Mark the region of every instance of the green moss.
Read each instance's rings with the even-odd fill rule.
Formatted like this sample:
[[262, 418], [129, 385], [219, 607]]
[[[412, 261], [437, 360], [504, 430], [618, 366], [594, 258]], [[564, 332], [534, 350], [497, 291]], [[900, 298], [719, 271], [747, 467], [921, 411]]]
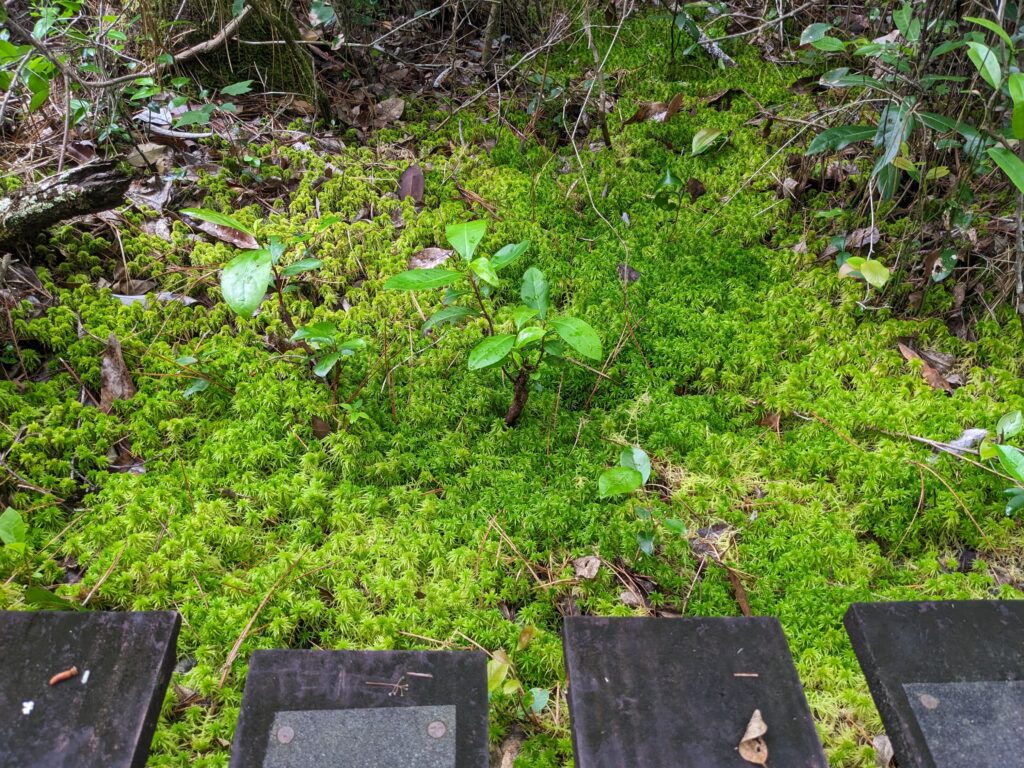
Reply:
[[[1008, 316], [980, 320], [975, 344], [952, 338], [938, 319], [915, 320], [862, 309], [863, 288], [783, 246], [803, 238], [806, 224], [760, 182], [782, 166], [776, 150], [791, 134], [763, 137], [749, 122], [762, 103], [802, 107], [785, 85], [800, 73], [774, 68], [737, 48], [742, 67], [685, 83], [660, 80], [666, 53], [659, 29], [644, 22], [629, 25], [609, 67], [628, 72], [612, 121], [614, 148], [582, 152], [594, 204], [617, 229], [641, 278], [628, 291], [636, 342], [625, 344], [586, 411], [595, 378], [574, 368], [543, 377], [517, 430], [499, 426], [511, 391], [498, 371], [468, 372], [464, 357], [483, 331], [477, 326], [425, 339], [409, 297], [380, 289], [416, 249], [442, 243], [445, 225], [483, 214], [467, 207], [454, 183], [483, 197], [498, 210], [481, 251], [528, 237], [532, 248], [497, 296], [512, 302], [520, 270], [535, 264], [552, 280], [554, 302], [595, 325], [611, 349], [622, 331], [621, 242], [595, 214], [572, 152], [557, 155], [467, 111], [438, 130], [428, 122], [401, 127], [419, 142], [427, 189], [421, 212], [403, 203], [403, 228], [394, 227], [392, 193], [406, 162], [380, 143], [335, 155], [275, 146], [257, 149], [266, 166], [286, 163], [298, 186], [268, 219], [256, 206], [240, 207], [227, 175], [201, 177], [205, 203], [281, 236], [305, 232], [319, 213], [344, 216], [311, 246], [325, 266], [286, 301], [298, 321], [330, 319], [370, 347], [341, 371], [339, 401], [358, 393], [368, 420], [317, 438], [312, 417], [343, 426], [345, 413], [297, 354], [275, 352], [265, 339], [289, 335], [271, 298], [256, 319], [234, 319], [220, 301], [215, 272], [232, 251], [175, 225], [171, 244], [142, 233], [140, 215], [129, 216], [121, 242], [131, 275], [157, 278], [160, 289], [211, 297], [213, 307], [156, 302], [126, 306], [92, 284], [122, 260], [116, 243], [63, 231], [51, 241], [42, 278], [58, 302], [40, 316], [27, 304], [12, 311], [34, 375], [27, 385], [0, 382], [3, 451], [12, 470], [55, 495], [6, 487], [31, 526], [32, 547], [24, 559], [0, 548], [1, 605], [21, 608], [25, 585], [45, 585], [95, 608], [175, 608], [184, 614], [179, 653], [196, 664], [173, 681], [203, 698], [182, 709], [169, 691], [150, 760], [156, 766], [226, 766], [248, 655], [257, 648], [400, 648], [479, 645], [509, 652], [523, 686], [565, 690], [559, 637], [565, 600], [596, 614], [631, 615], [610, 569], [591, 581], [574, 582], [571, 559], [591, 552], [630, 568], [655, 584], [650, 602], [687, 615], [734, 615], [740, 610], [720, 568], [698, 572], [687, 538], [661, 532], [654, 557], [642, 555], [635, 540], [643, 525], [629, 503], [598, 500], [595, 478], [618, 454], [613, 438], [638, 443], [652, 455], [669, 495], [657, 514], [682, 519], [691, 532], [722, 521], [735, 529], [734, 562], [745, 574], [752, 609], [782, 620], [832, 765], [867, 768], [874, 760], [862, 733], [881, 729], [840, 620], [851, 600], [1012, 596], [1020, 525], [1002, 516], [1000, 484], [989, 475], [892, 434], [952, 439], [965, 427], [986, 426], [1024, 403], [1021, 327]], [[528, 731], [518, 766], [568, 766], [571, 752], [565, 701], [527, 725], [509, 697], [496, 696], [490, 717], [495, 742], [516, 723]], [[99, 391], [99, 354], [110, 332], [119, 337], [140, 393], [105, 416], [86, 403], [62, 359], [92, 391]], [[963, 360], [968, 382], [951, 396], [932, 390], [895, 347], [908, 334]], [[675, 214], [657, 209], [647, 194], [667, 164], [707, 185], [707, 194]], [[668, 97], [681, 89], [685, 107], [673, 121], [619, 127], [639, 101]], [[145, 464], [145, 474], [110, 473], [108, 452], [125, 437]], [[724, 149], [690, 158], [691, 136], [707, 125], [732, 134]], [[172, 361], [185, 354], [219, 384], [186, 398], [191, 377]], [[218, 683], [229, 650], [272, 589], [222, 687]], [[741, 86], [729, 110], [716, 111], [701, 98], [728, 86]], [[960, 573], [950, 559], [964, 545], [983, 551], [973, 571]], [[589, 53], [570, 51], [553, 62], [565, 74], [588, 67]], [[81, 584], [60, 584], [68, 557], [86, 570]], [[781, 438], [758, 422], [767, 412], [783, 413]], [[537, 627], [537, 637], [520, 651], [516, 641], [526, 625]], [[947, 306], [946, 288], [935, 286], [931, 307]], [[964, 505], [999, 551], [992, 553]], [[418, 297], [427, 314], [441, 297]], [[515, 542], [518, 555], [502, 542], [497, 525]]]

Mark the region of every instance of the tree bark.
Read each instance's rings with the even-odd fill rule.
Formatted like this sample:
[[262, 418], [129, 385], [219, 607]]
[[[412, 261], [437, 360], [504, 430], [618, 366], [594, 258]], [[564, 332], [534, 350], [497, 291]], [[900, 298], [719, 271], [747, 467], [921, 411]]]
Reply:
[[48, 228], [65, 220], [110, 209], [123, 202], [131, 180], [130, 176], [119, 168], [115, 162], [101, 162], [75, 168], [13, 195], [0, 199], [0, 252], [12, 251], [18, 244], [29, 242]]

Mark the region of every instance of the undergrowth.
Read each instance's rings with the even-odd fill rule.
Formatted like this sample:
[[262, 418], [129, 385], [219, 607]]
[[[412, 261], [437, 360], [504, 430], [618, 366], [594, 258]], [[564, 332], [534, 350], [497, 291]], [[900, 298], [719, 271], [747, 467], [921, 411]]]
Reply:
[[[29, 384], [0, 383], [7, 465], [50, 495], [24, 489], [13, 498], [30, 527], [27, 554], [0, 548], [0, 606], [24, 608], [25, 587], [57, 585], [80, 567], [83, 580], [58, 586], [55, 593], [93, 609], [177, 609], [183, 617], [178, 669], [166, 699], [150, 758], [155, 766], [226, 766], [249, 654], [257, 648], [393, 649], [479, 646], [508, 654], [521, 685], [552, 690], [552, 703], [533, 721], [502, 693], [491, 701], [491, 739], [497, 745], [516, 723], [528, 732], [517, 766], [563, 766], [572, 760], [564, 686], [560, 631], [564, 611], [630, 616], [614, 571], [603, 566], [594, 580], [576, 579], [572, 559], [592, 554], [651, 581], [651, 609], [695, 616], [737, 615], [739, 608], [725, 571], [710, 564], [698, 572], [690, 544], [700, 529], [725, 522], [736, 536], [727, 560], [743, 574], [752, 612], [781, 619], [832, 765], [873, 766], [869, 737], [882, 730], [840, 620], [851, 600], [1017, 597], [1019, 525], [1003, 515], [999, 480], [946, 455], [935, 458], [901, 434], [947, 440], [1023, 405], [1020, 325], [1008, 312], [979, 322], [975, 344], [953, 338], [940, 319], [910, 319], [860, 305], [864, 290], [815, 258], [827, 240], [765, 187], [766, 175], [780, 168], [786, 127], [763, 139], [755, 104], [800, 108], [786, 85], [800, 74], [741, 52], [738, 70], [693, 69], [690, 81], [662, 81], [665, 57], [655, 26], [633, 23], [608, 66], [625, 74], [612, 129], [640, 102], [685, 93], [683, 110], [672, 121], [625, 126], [609, 151], [581, 143], [586, 185], [570, 151], [552, 152], [468, 111], [436, 130], [440, 115], [423, 106], [422, 120], [336, 155], [276, 145], [260, 148], [264, 166], [286, 163], [299, 188], [267, 222], [268, 234], [302, 234], [318, 212], [372, 218], [332, 225], [315, 255], [325, 263], [309, 288], [287, 298], [297, 323], [327, 320], [369, 344], [341, 373], [336, 401], [299, 356], [272, 344], [291, 335], [274, 310], [239, 320], [223, 305], [123, 304], [95, 285], [117, 244], [60, 231], [38, 255], [52, 266], [44, 276], [60, 303], [38, 317], [24, 304], [13, 313], [29, 366], [46, 366]], [[424, 337], [409, 296], [381, 290], [415, 250], [444, 243], [444, 226], [483, 215], [461, 199], [455, 183], [484, 197], [496, 208], [482, 250], [529, 238], [530, 252], [511, 269], [497, 298], [514, 302], [521, 271], [536, 265], [552, 283], [552, 305], [587, 320], [613, 349], [623, 327], [622, 238], [640, 279], [628, 287], [636, 343], [626, 343], [591, 400], [594, 374], [572, 368], [545, 373], [517, 429], [502, 427], [510, 390], [499, 370], [465, 371], [465, 358], [485, 327]], [[179, 222], [171, 244], [141, 233], [130, 221], [122, 240], [130, 273], [159, 278], [161, 291], [216, 294], [216, 269], [231, 257], [228, 246], [193, 240]], [[625, 443], [645, 448], [666, 491], [658, 506], [686, 524], [690, 536], [663, 536], [650, 557], [636, 543], [644, 524], [626, 502], [598, 499], [596, 480]], [[106, 415], [86, 401], [61, 359], [97, 392], [100, 354], [111, 332], [120, 339], [139, 392]], [[932, 389], [896, 348], [907, 335], [957, 357], [967, 382], [951, 396]], [[676, 213], [660, 210], [647, 193], [669, 163], [680, 178], [700, 178], [708, 192]], [[403, 203], [404, 228], [395, 229], [389, 198], [412, 146], [426, 173], [425, 207]], [[251, 221], [261, 214], [254, 205], [237, 212], [228, 177], [206, 177], [203, 204]], [[107, 452], [125, 437], [146, 468], [142, 474], [109, 472]], [[189, 397], [178, 359], [184, 355], [219, 384]], [[691, 158], [690, 139], [707, 126], [731, 136], [722, 148]], [[568, 72], [585, 70], [590, 52], [570, 51], [555, 63]], [[702, 99], [728, 86], [742, 89], [721, 112]], [[225, 668], [229, 651], [255, 614], [236, 661]], [[963, 550], [982, 551], [972, 567], [959, 568]], [[517, 642], [527, 625], [538, 631], [523, 648]], [[780, 413], [779, 434], [759, 422]], [[368, 418], [350, 419], [349, 398]], [[596, 204], [618, 237], [590, 210]]]

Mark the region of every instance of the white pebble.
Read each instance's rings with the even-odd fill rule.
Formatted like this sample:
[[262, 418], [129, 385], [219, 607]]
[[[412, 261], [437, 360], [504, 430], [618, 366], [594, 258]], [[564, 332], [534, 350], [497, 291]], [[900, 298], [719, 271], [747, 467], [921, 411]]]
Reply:
[[27, 701], [22, 703], [22, 715], [29, 715], [34, 708], [34, 701]]

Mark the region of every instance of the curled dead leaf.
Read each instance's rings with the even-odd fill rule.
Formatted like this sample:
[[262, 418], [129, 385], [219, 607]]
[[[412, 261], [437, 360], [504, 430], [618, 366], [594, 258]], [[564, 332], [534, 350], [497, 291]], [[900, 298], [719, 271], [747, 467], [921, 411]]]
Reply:
[[942, 390], [951, 394], [955, 388], [954, 383], [946, 377], [934, 366], [927, 361], [918, 353], [907, 345], [900, 342], [898, 347], [902, 355], [909, 362], [915, 360], [921, 361], [921, 373], [922, 377], [932, 388]]
[[100, 378], [101, 384], [100, 409], [105, 413], [111, 413], [114, 400], [129, 399], [135, 395], [136, 389], [124, 361], [120, 343], [114, 334], [110, 334], [106, 348], [101, 356]]
[[573, 562], [577, 578], [586, 579], [592, 579], [596, 577], [600, 568], [601, 562], [600, 558], [593, 556], [586, 556], [575, 559]]
[[763, 737], [767, 734], [767, 727], [759, 709], [755, 709], [747, 726], [744, 734], [740, 741], [738, 748], [740, 756], [746, 761], [758, 765], [767, 765], [768, 755], [768, 747]]
[[232, 244], [239, 248], [248, 249], [259, 249], [259, 244], [253, 236], [228, 226], [205, 221], [194, 221], [193, 226], [219, 240]]
[[873, 226], [855, 230], [846, 238], [846, 248], [853, 249], [876, 244], [880, 238], [880, 233], [877, 227]]
[[444, 249], [437, 247], [428, 247], [419, 251], [411, 256], [408, 265], [408, 269], [424, 269], [437, 267], [446, 262], [453, 254], [452, 250]]
[[418, 207], [422, 204], [425, 187], [424, 176], [419, 164], [413, 163], [401, 174], [396, 191], [397, 195], [401, 201], [410, 196]]
[[679, 112], [683, 99], [683, 93], [679, 91], [670, 102], [642, 102], [638, 104], [636, 112], [622, 124], [626, 125], [647, 121], [660, 122], [666, 122]]

